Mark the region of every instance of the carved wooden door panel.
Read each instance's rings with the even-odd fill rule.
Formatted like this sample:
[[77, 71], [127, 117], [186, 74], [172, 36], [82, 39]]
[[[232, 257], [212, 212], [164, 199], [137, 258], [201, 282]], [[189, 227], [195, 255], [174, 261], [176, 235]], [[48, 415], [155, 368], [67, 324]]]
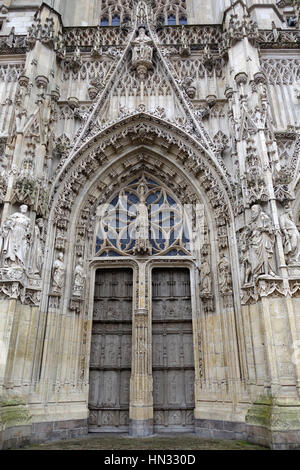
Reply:
[[131, 370], [132, 332], [132, 271], [128, 269], [114, 269], [110, 270], [97, 270], [96, 278], [92, 336], [90, 370], [90, 383], [89, 406], [90, 413], [89, 422], [89, 430], [93, 432], [114, 431], [122, 432], [128, 430], [129, 410], [129, 390]]
[[192, 431], [194, 424], [194, 368], [193, 345], [192, 314], [191, 299], [190, 276], [188, 269], [154, 269], [152, 275], [152, 304], [153, 326], [153, 388], [154, 410], [154, 431]]

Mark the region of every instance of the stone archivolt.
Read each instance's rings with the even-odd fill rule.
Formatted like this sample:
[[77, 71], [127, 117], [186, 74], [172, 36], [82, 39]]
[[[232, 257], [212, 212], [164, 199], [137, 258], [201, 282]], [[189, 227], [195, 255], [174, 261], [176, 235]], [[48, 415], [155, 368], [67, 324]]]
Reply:
[[[223, 14], [224, 25], [198, 25], [166, 26], [172, 15], [178, 24], [189, 12], [185, 1], [159, 2], [155, 12], [150, 2], [102, 1], [98, 9], [102, 20], [108, 20], [109, 27], [65, 27], [56, 12], [45, 4], [38, 10], [26, 37], [13, 31], [0, 39], [0, 83], [2, 92], [0, 194], [1, 213], [0, 242], [0, 293], [6, 331], [0, 330], [0, 346], [14, 351], [16, 339], [32, 330], [37, 352], [23, 363], [32, 364], [32, 370], [14, 363], [12, 357], [0, 364], [0, 387], [8, 390], [17, 384], [24, 391], [31, 379], [34, 392], [27, 403], [78, 403], [79, 415], [86, 418], [90, 338], [92, 334], [94, 276], [97, 269], [130, 268], [134, 274], [132, 327], [134, 348], [131, 383], [131, 420], [151, 422], [153, 379], [151, 361], [151, 269], [156, 267], [189, 269], [191, 278], [191, 310], [195, 366], [195, 420], [213, 419], [227, 423], [229, 405], [235, 422], [244, 421], [252, 405], [262, 393], [277, 401], [271, 412], [285, 399], [295, 407], [297, 433], [300, 370], [298, 365], [286, 359], [288, 344], [296, 344], [299, 332], [297, 312], [300, 289], [300, 257], [299, 124], [295, 118], [298, 108], [299, 61], [293, 51], [298, 44], [298, 30], [261, 30], [253, 19], [252, 10], [242, 1], [234, 2]], [[189, 232], [176, 237], [174, 232], [186, 217]], [[148, 217], [152, 203], [164, 209], [156, 209], [154, 221]], [[116, 227], [112, 207], [117, 208]], [[132, 198], [125, 208], [123, 198]], [[22, 368], [25, 375], [13, 377]], [[174, 376], [172, 394], [177, 389]], [[99, 209], [105, 209], [99, 220]]]

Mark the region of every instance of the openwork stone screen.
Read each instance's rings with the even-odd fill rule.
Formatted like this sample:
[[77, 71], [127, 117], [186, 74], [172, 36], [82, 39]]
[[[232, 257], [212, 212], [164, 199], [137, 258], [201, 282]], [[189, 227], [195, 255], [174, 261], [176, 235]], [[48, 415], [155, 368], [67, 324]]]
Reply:
[[101, 205], [98, 209], [99, 225], [96, 243], [96, 256], [103, 257], [112, 256], [135, 255], [141, 247], [150, 254], [164, 256], [183, 256], [190, 255], [191, 231], [187, 208], [176, 202], [166, 189], [148, 177], [144, 176], [133, 181], [126, 187], [108, 204]]

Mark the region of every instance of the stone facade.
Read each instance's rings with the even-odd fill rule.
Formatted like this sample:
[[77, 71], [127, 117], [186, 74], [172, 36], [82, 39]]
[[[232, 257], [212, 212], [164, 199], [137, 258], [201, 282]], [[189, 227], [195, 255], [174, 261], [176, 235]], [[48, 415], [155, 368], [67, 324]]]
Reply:
[[300, 448], [300, 155], [300, 40], [298, 0], [166, 0], [115, 0], [54, 0], [43, 3], [38, 0], [4, 0], [0, 13], [0, 155], [0, 443], [5, 448], [56, 438], [80, 436], [90, 431], [125, 430], [135, 436], [148, 436], [155, 431], [192, 430], [204, 437], [247, 439], [277, 449]]

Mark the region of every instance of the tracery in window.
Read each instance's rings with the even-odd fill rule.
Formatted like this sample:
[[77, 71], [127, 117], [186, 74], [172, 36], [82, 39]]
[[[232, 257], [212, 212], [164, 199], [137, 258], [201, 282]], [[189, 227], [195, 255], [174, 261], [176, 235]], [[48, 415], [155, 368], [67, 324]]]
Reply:
[[100, 0], [100, 26], [120, 26], [121, 24], [129, 22], [131, 19], [131, 12], [132, 10], [130, 6], [130, 0]]
[[155, 3], [155, 11], [156, 21], [161, 24], [168, 25], [172, 26], [173, 25], [187, 24], [187, 17], [186, 0], [157, 0]]
[[96, 256], [101, 257], [131, 256], [137, 254], [144, 254], [164, 256], [190, 256], [192, 232], [188, 218], [184, 207], [170, 195], [168, 190], [153, 180], [151, 176], [143, 175], [141, 177], [133, 181], [121, 190], [119, 194], [114, 196], [110, 203], [102, 205], [98, 208], [98, 225], [96, 241]]

